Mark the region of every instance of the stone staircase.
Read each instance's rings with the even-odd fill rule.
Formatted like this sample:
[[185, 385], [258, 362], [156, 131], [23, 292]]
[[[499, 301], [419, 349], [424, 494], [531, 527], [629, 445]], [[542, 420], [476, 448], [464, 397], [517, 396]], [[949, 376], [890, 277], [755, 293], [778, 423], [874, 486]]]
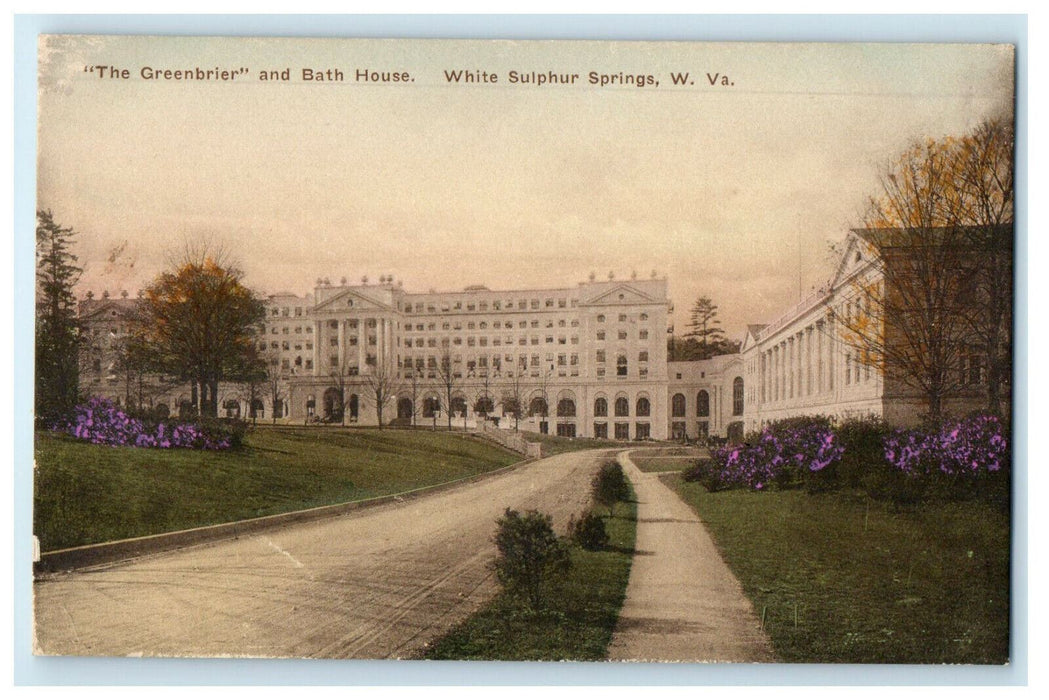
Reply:
[[510, 450], [531, 458], [538, 459], [542, 457], [541, 443], [531, 442], [525, 439], [520, 433], [501, 429], [493, 426], [487, 421], [480, 421], [477, 433], [482, 436], [493, 441]]

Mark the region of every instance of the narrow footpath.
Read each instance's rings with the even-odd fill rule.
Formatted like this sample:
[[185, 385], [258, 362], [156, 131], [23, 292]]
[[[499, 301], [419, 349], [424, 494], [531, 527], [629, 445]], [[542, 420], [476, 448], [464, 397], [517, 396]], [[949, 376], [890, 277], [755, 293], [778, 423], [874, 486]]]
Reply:
[[721, 557], [705, 527], [690, 507], [659, 479], [659, 473], [641, 473], [625, 451], [617, 457], [632, 483], [638, 499], [636, 549], [623, 608], [609, 650], [610, 660], [705, 662], [776, 662], [770, 643], [739, 583]]

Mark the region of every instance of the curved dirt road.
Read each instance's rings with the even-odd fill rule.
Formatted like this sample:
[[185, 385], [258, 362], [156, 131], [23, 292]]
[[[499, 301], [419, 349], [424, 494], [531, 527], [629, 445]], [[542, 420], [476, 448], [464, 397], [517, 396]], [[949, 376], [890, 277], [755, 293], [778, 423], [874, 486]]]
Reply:
[[49, 576], [34, 584], [37, 653], [50, 654], [102, 655], [366, 658], [408, 657], [486, 602], [498, 587], [487, 566], [494, 557], [494, 522], [506, 507], [536, 508], [553, 515], [555, 528], [562, 532], [569, 516], [583, 511], [589, 499], [590, 481], [605, 452], [591, 451], [554, 456], [483, 481], [400, 504], [391, 504], [333, 519], [292, 526], [249, 536], [83, 571]]

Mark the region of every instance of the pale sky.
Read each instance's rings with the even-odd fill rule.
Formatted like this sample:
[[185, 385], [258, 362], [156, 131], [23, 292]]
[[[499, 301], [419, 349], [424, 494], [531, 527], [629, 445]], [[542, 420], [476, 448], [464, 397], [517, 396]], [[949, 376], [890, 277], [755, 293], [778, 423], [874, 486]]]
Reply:
[[[101, 37], [50, 37], [41, 41], [38, 204], [76, 232], [83, 276], [79, 291], [136, 291], [163, 269], [167, 253], [184, 242], [207, 239], [225, 246], [239, 261], [251, 286], [261, 292], [310, 293], [315, 279], [393, 275], [410, 291], [454, 290], [478, 283], [494, 289], [571, 286], [595, 274], [648, 277], [653, 269], [668, 279], [679, 333], [696, 296], [713, 297], [729, 336], [740, 337], [746, 324], [770, 321], [805, 292], [828, 278], [834, 259], [829, 248], [859, 223], [879, 169], [915, 139], [964, 134], [985, 118], [1013, 114], [1012, 48], [962, 45], [767, 44], [379, 41]], [[144, 80], [140, 70], [144, 68], [248, 68], [231, 82]], [[575, 85], [542, 86], [510, 84], [509, 71], [580, 74]], [[590, 74], [651, 75], [660, 85], [592, 87]], [[357, 69], [408, 73], [414, 81], [387, 85], [354, 81]], [[498, 74], [497, 84], [449, 84], [443, 72], [466, 69]], [[303, 82], [301, 68], [342, 70], [344, 82]], [[98, 63], [128, 69], [130, 79], [101, 79], [84, 68]], [[259, 71], [288, 68], [291, 81], [261, 82]], [[674, 88], [670, 73], [689, 73], [694, 85]], [[710, 86], [707, 74], [730, 77], [731, 87]]]

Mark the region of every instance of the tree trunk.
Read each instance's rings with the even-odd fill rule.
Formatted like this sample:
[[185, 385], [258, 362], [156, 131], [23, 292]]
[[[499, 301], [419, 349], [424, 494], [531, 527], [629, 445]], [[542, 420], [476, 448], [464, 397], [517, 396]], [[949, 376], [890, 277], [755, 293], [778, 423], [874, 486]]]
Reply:
[[934, 390], [927, 393], [928, 407], [929, 411], [928, 416], [930, 422], [936, 424], [940, 422], [942, 418], [942, 397], [939, 391]]
[[212, 380], [210, 384], [210, 390], [211, 394], [208, 406], [209, 416], [218, 419], [218, 404], [217, 400], [218, 392], [218, 386], [219, 382], [216, 380]]

